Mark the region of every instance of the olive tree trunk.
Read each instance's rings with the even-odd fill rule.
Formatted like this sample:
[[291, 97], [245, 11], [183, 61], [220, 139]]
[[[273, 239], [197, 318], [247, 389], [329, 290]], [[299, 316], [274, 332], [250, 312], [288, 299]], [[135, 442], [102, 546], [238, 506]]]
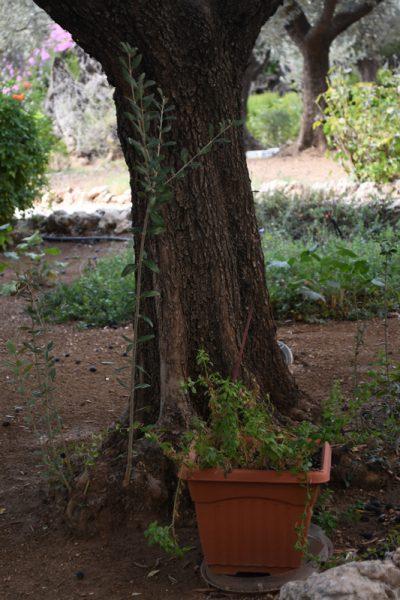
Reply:
[[[276, 342], [276, 331], [266, 286], [264, 263], [244, 151], [242, 129], [232, 128], [228, 132], [229, 143], [215, 149], [201, 160], [201, 166], [174, 186], [174, 200], [164, 207], [166, 230], [162, 235], [148, 241], [146, 251], [159, 265], [160, 274], [146, 272], [144, 289], [160, 291], [159, 299], [147, 299], [142, 311], [154, 321], [155, 340], [141, 346], [140, 362], [149, 374], [151, 386], [138, 397], [138, 415], [149, 421], [157, 418], [166, 428], [179, 429], [187, 426], [193, 411], [208, 411], [202, 400], [188, 399], [181, 391], [181, 380], [196, 374], [196, 354], [201, 347], [209, 353], [216, 369], [229, 376], [237, 359], [248, 314], [253, 314], [240, 374], [243, 379], [266, 393], [281, 411], [289, 411], [296, 403], [298, 391], [284, 363]], [[240, 118], [243, 75], [253, 46], [261, 26], [275, 10], [279, 2], [260, 0], [239, 1], [143, 0], [131, 1], [79, 0], [36, 0], [60, 25], [71, 32], [78, 44], [100, 61], [115, 91], [119, 135], [131, 178], [134, 224], [141, 226], [146, 206], [136, 196], [135, 156], [127, 140], [132, 134], [131, 124], [126, 117], [128, 91], [119, 62], [121, 41], [138, 47], [143, 56], [142, 68], [150, 79], [154, 79], [175, 106], [176, 119], [172, 134], [178, 148], [186, 148], [191, 156], [210, 140], [209, 125]], [[178, 168], [182, 165], [178, 154], [171, 152], [165, 159]]]
[[321, 127], [315, 127], [315, 122], [320, 118], [323, 105], [323, 99], [319, 98], [327, 89], [327, 80], [329, 69], [329, 47], [326, 47], [321, 44], [311, 47], [305, 47], [303, 51], [303, 67], [302, 90], [303, 109], [301, 122], [301, 126], [298, 141], [298, 148], [300, 151], [313, 146], [323, 149], [326, 145], [325, 137]]
[[311, 23], [308, 14], [312, 9], [311, 4], [305, 12], [302, 6], [297, 0], [286, 0], [284, 13], [285, 17], [285, 28], [289, 36], [303, 55], [303, 114], [298, 142], [298, 149], [303, 150], [312, 146], [325, 146], [325, 139], [321, 128], [314, 129], [313, 125], [320, 109], [315, 102], [318, 96], [326, 90], [326, 81], [329, 70], [329, 52], [331, 45], [335, 39], [352, 25], [367, 15], [381, 4], [384, 0], [362, 0], [346, 3], [342, 3], [337, 0], [325, 0], [315, 4], [319, 5], [314, 9], [314, 18]]

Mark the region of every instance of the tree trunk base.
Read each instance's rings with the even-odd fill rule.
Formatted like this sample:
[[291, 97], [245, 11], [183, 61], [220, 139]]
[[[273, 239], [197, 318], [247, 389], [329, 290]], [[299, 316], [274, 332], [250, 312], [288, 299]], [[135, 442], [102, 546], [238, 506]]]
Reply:
[[131, 484], [126, 489], [122, 485], [126, 463], [126, 436], [118, 436], [114, 431], [103, 445], [101, 456], [90, 470], [84, 470], [75, 480], [73, 488], [70, 494], [65, 512], [67, 525], [76, 532], [85, 535], [91, 535], [110, 532], [114, 527], [127, 521], [135, 520], [136, 524], [144, 527], [150, 520], [167, 514], [175, 488], [176, 478], [176, 469], [155, 444], [145, 439], [141, 439], [136, 442]]
[[[167, 458], [156, 444], [144, 438], [137, 440], [135, 444], [131, 484], [126, 488], [122, 487], [126, 463], [127, 436], [119, 431], [113, 430], [103, 444], [101, 454], [94, 466], [81, 472], [76, 478], [67, 503], [65, 514], [67, 525], [74, 531], [83, 535], [106, 534], [118, 525], [134, 520], [137, 526], [144, 529], [151, 520], [164, 517], [167, 521], [175, 492], [177, 477], [176, 466]], [[305, 420], [313, 422], [318, 421], [320, 407], [306, 394], [300, 392], [298, 404], [285, 415], [280, 412], [276, 415], [283, 425], [296, 423]]]

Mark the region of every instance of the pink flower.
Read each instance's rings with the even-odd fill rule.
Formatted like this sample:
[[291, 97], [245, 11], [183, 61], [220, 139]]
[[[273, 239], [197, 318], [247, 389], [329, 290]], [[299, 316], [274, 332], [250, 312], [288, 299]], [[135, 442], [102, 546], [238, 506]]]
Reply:
[[40, 56], [42, 61], [44, 62], [50, 59], [50, 55], [45, 48], [42, 48], [40, 52]]
[[56, 45], [54, 49], [57, 52], [63, 52], [71, 48], [73, 45], [74, 44], [69, 41], [65, 41]]
[[49, 41], [55, 42], [54, 50], [58, 52], [62, 52], [71, 48], [75, 45], [73, 41], [70, 33], [64, 30], [58, 25], [54, 24], [51, 29]]

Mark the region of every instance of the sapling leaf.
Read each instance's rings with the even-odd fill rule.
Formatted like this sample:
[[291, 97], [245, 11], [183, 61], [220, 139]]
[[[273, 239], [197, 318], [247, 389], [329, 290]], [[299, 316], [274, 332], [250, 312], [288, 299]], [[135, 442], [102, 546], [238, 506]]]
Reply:
[[137, 341], [139, 343], [143, 343], [151, 340], [155, 338], [155, 335], [153, 334], [148, 334], [146, 335], [140, 336]]
[[121, 277], [125, 277], [130, 274], [134, 272], [136, 269], [136, 264], [134, 263], [128, 263], [124, 268], [122, 272], [121, 273]]
[[184, 147], [181, 151], [181, 158], [182, 162], [186, 164], [189, 158], [189, 153], [187, 149], [185, 148]]
[[151, 327], [152, 327], [153, 329], [154, 325], [152, 321], [148, 316], [140, 314], [139, 317], [144, 321]]
[[160, 272], [159, 268], [156, 263], [153, 260], [146, 258], [144, 259], [143, 260], [143, 264], [152, 271], [156, 273], [158, 273]]
[[119, 378], [116, 378], [117, 382], [123, 387], [126, 389], [128, 389], [128, 387], [127, 383]]
[[158, 291], [154, 290], [148, 290], [150, 291], [143, 292], [141, 295], [142, 298], [146, 298], [159, 297], [160, 295], [160, 293]]
[[135, 386], [135, 390], [140, 389], [147, 389], [151, 387], [151, 385], [147, 383], [140, 383], [136, 385]]

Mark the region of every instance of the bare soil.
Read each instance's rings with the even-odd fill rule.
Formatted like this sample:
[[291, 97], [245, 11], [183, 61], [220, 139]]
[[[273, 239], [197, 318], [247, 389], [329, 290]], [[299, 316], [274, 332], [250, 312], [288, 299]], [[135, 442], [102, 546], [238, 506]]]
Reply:
[[[184, 537], [194, 548], [184, 561], [169, 559], [158, 550], [147, 546], [141, 531], [131, 526], [117, 528], [111, 532], [89, 537], [78, 536], [67, 528], [63, 518], [62, 504], [48, 495], [39, 459], [40, 441], [30, 430], [24, 420], [24, 411], [18, 415], [14, 409], [21, 404], [3, 361], [7, 358], [5, 340], [22, 336], [18, 328], [27, 321], [23, 299], [3, 296], [0, 300], [0, 379], [2, 386], [0, 406], [0, 597], [4, 600], [72, 600], [91, 597], [96, 600], [127, 600], [131, 598], [159, 600], [173, 600], [230, 597], [209, 591], [199, 575], [201, 556], [195, 528], [184, 530]], [[49, 337], [55, 342], [55, 355], [58, 359], [57, 392], [58, 407], [63, 418], [66, 438], [78, 442], [89, 442], [92, 435], [105, 430], [123, 411], [127, 402], [126, 391], [117, 384], [115, 368], [124, 365], [125, 328], [80, 330], [73, 324], [49, 326]], [[346, 394], [352, 387], [355, 323], [339, 322], [311, 325], [288, 322], [279, 327], [279, 336], [293, 349], [295, 357], [294, 372], [299, 386], [319, 401], [325, 398], [335, 380], [340, 379]], [[342, 528], [332, 537], [337, 551], [359, 549], [385, 537], [389, 525], [372, 514], [366, 521]], [[372, 497], [395, 504], [400, 504], [399, 482], [387, 478], [377, 487], [366, 480], [365, 485], [347, 488], [340, 482], [336, 484], [335, 504], [344, 509], [358, 500], [366, 501]], [[122, 247], [60, 244], [63, 260], [69, 264], [64, 280], [75, 277], [87, 260]], [[382, 325], [377, 319], [368, 323], [365, 340], [359, 359], [362, 370], [366, 371], [382, 347], [383, 334]], [[394, 318], [389, 321], [390, 351], [394, 360], [400, 360], [399, 346], [400, 319]], [[9, 426], [1, 426], [7, 415], [16, 416]]]
[[[254, 188], [263, 183], [277, 179], [291, 181], [296, 181], [307, 184], [344, 178], [348, 177], [342, 167], [336, 162], [312, 148], [300, 154], [290, 154], [281, 153], [271, 158], [265, 159], [248, 159], [248, 169]], [[100, 185], [107, 185], [113, 194], [119, 194], [129, 188], [127, 167], [122, 159], [111, 161], [107, 161], [103, 159], [89, 164], [75, 162], [65, 170], [52, 172], [50, 188], [57, 193], [69, 189], [89, 190]]]
[[268, 159], [248, 159], [248, 167], [254, 190], [258, 184], [259, 185], [266, 182], [279, 179], [279, 180], [294, 181], [305, 184], [312, 184], [316, 182], [323, 182], [334, 181], [340, 179], [347, 178], [346, 172], [339, 164], [321, 153], [315, 149], [311, 149], [298, 154], [286, 154], [282, 152]]

